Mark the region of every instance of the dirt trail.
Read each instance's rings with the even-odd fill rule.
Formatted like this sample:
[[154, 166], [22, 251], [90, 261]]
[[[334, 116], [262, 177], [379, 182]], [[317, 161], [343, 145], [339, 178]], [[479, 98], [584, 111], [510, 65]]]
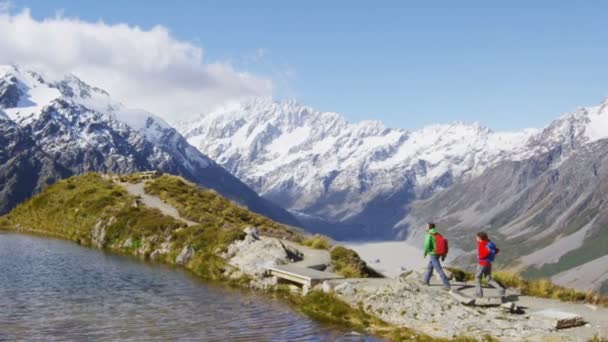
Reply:
[[148, 207], [155, 208], [159, 210], [165, 215], [170, 216], [185, 223], [189, 226], [193, 226], [198, 224], [197, 222], [191, 221], [185, 218], [180, 215], [176, 208], [162, 201], [159, 197], [146, 194], [144, 190], [144, 182], [134, 184], [130, 183], [118, 183], [133, 196], [138, 196], [141, 198], [141, 202]]

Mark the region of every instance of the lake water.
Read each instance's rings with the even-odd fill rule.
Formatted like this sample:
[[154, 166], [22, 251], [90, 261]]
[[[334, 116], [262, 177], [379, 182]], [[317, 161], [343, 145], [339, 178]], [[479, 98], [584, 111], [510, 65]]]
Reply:
[[89, 249], [64, 241], [16, 234], [0, 234], [0, 341], [25, 340], [29, 341], [44, 340], [107, 341], [126, 340], [149, 341], [153, 340], [236, 341], [371, 341], [372, 339], [322, 325], [294, 311], [285, 304], [262, 295], [228, 289], [200, 281], [182, 270], [143, 262], [126, 257], [107, 254], [97, 250]]

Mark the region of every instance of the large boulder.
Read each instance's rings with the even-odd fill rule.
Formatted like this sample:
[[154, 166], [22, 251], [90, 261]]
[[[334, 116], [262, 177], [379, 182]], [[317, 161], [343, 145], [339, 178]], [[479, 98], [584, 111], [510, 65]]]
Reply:
[[230, 264], [245, 273], [256, 278], [260, 278], [264, 277], [269, 267], [286, 264], [291, 261], [290, 256], [297, 252], [287, 247], [278, 239], [258, 236], [257, 229], [251, 228], [245, 228], [246, 237], [242, 240], [236, 241], [229, 245], [223, 256]]

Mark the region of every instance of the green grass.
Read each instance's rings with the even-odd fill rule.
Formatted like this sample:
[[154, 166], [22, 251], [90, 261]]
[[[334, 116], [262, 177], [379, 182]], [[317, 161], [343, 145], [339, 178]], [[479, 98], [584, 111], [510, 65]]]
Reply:
[[158, 196], [164, 201], [176, 208], [181, 216], [204, 225], [221, 226], [235, 226], [243, 228], [247, 226], [256, 226], [263, 235], [286, 239], [298, 242], [302, 240], [301, 235], [288, 227], [273, 221], [263, 216], [254, 213], [234, 203], [219, 195], [214, 190], [204, 190], [180, 177], [168, 175], [164, 175], [146, 183], [145, 188], [146, 193]]
[[331, 263], [336, 273], [348, 278], [358, 278], [381, 277], [381, 275], [376, 272], [363, 261], [355, 251], [341, 246], [336, 246], [330, 251]]

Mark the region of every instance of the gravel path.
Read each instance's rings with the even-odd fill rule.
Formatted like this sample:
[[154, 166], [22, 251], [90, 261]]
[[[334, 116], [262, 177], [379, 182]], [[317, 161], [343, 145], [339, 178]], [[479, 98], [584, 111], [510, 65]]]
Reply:
[[162, 201], [159, 197], [146, 194], [144, 190], [144, 183], [143, 182], [134, 184], [130, 183], [118, 183], [133, 196], [138, 196], [141, 198], [141, 202], [148, 207], [155, 208], [159, 210], [165, 215], [170, 216], [185, 223], [189, 226], [193, 226], [198, 224], [197, 222], [191, 221], [185, 218], [180, 215], [176, 208]]

